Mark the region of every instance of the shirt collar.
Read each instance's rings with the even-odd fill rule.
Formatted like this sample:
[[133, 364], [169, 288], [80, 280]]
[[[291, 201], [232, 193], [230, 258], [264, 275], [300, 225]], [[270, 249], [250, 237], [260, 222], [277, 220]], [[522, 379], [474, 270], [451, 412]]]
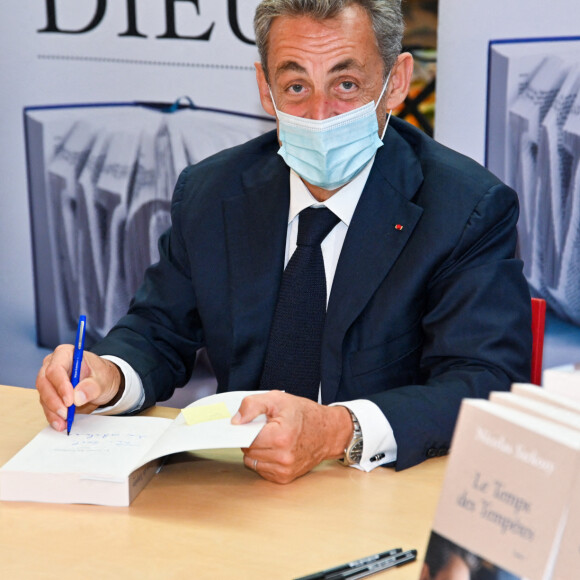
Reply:
[[338, 216], [342, 222], [349, 226], [353, 215], [371, 170], [374, 160], [374, 156], [356, 177], [344, 186], [328, 199], [324, 202], [319, 202], [315, 199], [299, 176], [291, 168], [290, 173], [290, 205], [288, 223], [292, 222], [299, 213], [304, 209], [311, 206], [325, 206]]

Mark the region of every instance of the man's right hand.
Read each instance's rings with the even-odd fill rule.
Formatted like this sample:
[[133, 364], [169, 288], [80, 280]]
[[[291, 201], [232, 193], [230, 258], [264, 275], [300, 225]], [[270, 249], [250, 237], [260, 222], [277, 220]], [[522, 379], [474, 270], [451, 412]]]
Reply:
[[85, 351], [83, 357], [79, 384], [73, 389], [70, 379], [73, 362], [74, 345], [59, 345], [54, 352], [45, 358], [36, 380], [36, 386], [46, 418], [53, 428], [62, 432], [66, 427], [67, 408], [74, 403], [76, 407], [76, 412], [85, 413], [90, 413], [98, 407], [107, 404], [115, 398], [118, 393], [122, 380], [121, 372], [115, 364], [92, 353]]

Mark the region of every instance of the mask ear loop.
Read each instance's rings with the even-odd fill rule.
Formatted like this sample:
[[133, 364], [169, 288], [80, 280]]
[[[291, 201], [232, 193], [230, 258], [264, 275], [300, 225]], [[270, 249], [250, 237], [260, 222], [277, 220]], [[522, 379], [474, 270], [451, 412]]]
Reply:
[[278, 111], [272, 92], [270, 86], [268, 85], [269, 92], [274, 109], [276, 113], [276, 116], [278, 116]]
[[[377, 102], [377, 104], [375, 107], [375, 111], [378, 106], [387, 88], [390, 79], [391, 73], [393, 71], [390, 71], [387, 78], [382, 91]], [[383, 140], [393, 111], [394, 110], [390, 109], [384, 128], [381, 137], [380, 136], [381, 141]]]
[[392, 113], [393, 110], [391, 109], [388, 114], [388, 115], [383, 131], [380, 139], [383, 140], [391, 117]]

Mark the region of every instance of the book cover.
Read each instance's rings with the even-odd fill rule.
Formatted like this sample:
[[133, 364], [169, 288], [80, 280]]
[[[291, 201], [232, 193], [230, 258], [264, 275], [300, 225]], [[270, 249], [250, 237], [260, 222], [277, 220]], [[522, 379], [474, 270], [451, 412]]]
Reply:
[[574, 264], [578, 263], [578, 236], [580, 220], [579, 194], [580, 180], [579, 166], [580, 152], [580, 63], [580, 37], [500, 39], [489, 42], [488, 61], [488, 90], [485, 163], [490, 170], [519, 193], [521, 214], [518, 224], [518, 252], [524, 263], [524, 272], [536, 295], [545, 299], [558, 316], [575, 323], [580, 323], [580, 281]]
[[577, 478], [570, 505], [566, 526], [563, 533], [560, 548], [554, 568], [552, 580], [569, 580], [575, 577], [580, 569], [580, 478]]
[[570, 365], [551, 368], [543, 371], [542, 383], [544, 388], [547, 392], [564, 396], [577, 402], [580, 402], [580, 364]]
[[[485, 571], [485, 578], [525, 578], [529, 580], [541, 580], [550, 578], [558, 556], [562, 535], [566, 526], [569, 507], [580, 472], [580, 431], [490, 401], [466, 399], [463, 403], [453, 438], [449, 460], [424, 566], [429, 567], [429, 550], [441, 538], [456, 549], [456, 554], [469, 554], [472, 577], [477, 578], [475, 570]], [[461, 561], [468, 562], [466, 555]]]
[[212, 395], [196, 401], [181, 412], [175, 420], [152, 417], [85, 415], [77, 414], [70, 435], [47, 427], [0, 469], [0, 500], [58, 503], [81, 503], [114, 506], [128, 506], [154, 475], [162, 458], [173, 453], [193, 450], [249, 447], [265, 423], [264, 415], [245, 425], [231, 425], [231, 418], [237, 411], [244, 397], [256, 393], [240, 391]]
[[525, 412], [536, 417], [547, 419], [561, 425], [574, 429], [580, 430], [580, 414], [570, 408], [564, 408], [522, 395], [511, 392], [491, 392], [489, 398], [492, 402]]
[[[547, 392], [543, 389], [534, 385], [520, 384], [513, 384], [510, 393], [502, 392], [491, 392], [490, 399], [494, 402], [524, 411], [532, 415], [544, 418], [580, 431], [580, 403], [568, 397]], [[556, 558], [552, 580], [566, 580], [571, 579], [576, 571], [580, 570], [580, 476], [577, 475], [575, 484], [573, 488], [560, 544]]]
[[580, 400], [545, 389], [536, 385], [521, 383], [514, 383], [511, 388], [511, 392], [536, 400], [548, 405], [552, 405], [561, 408], [580, 413]]

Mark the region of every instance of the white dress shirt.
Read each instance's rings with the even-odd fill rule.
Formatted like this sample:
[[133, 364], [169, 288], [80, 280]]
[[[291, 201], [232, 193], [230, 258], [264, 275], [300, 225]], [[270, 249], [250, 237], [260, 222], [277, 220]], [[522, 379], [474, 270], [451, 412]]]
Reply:
[[[322, 242], [321, 246], [325, 268], [327, 287], [327, 303], [330, 293], [339, 257], [351, 220], [373, 164], [374, 157], [357, 177], [343, 187], [323, 203], [317, 202], [298, 175], [292, 169], [290, 173], [290, 204], [286, 246], [285, 267], [295, 250], [298, 230], [299, 213], [304, 209], [311, 206], [326, 206], [341, 220]], [[369, 471], [380, 465], [394, 461], [397, 453], [397, 447], [391, 426], [378, 406], [370, 401], [363, 399], [333, 404], [348, 407], [356, 416], [360, 424], [363, 436], [363, 453], [360, 463], [352, 466], [365, 471]], [[103, 356], [119, 366], [125, 377], [125, 391], [116, 405], [100, 409], [94, 413], [109, 414], [118, 414], [138, 409], [144, 401], [144, 391], [139, 376], [125, 361], [113, 356]]]

